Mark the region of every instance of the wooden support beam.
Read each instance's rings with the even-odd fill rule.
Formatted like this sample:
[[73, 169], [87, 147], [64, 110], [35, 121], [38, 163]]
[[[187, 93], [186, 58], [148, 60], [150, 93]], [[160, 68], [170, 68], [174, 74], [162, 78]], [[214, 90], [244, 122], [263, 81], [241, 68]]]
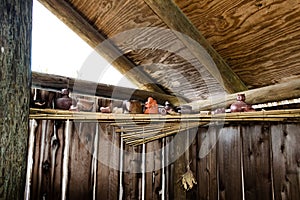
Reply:
[[25, 188], [28, 141], [30, 86], [30, 77], [31, 71], [30, 67], [31, 57], [31, 53], [32, 15], [32, 0], [17, 0], [9, 1], [5, 0], [0, 2], [0, 64], [1, 62], [0, 83], [1, 92], [0, 99], [0, 200], [7, 199], [24, 199], [24, 194]]
[[[232, 70], [222, 58], [212, 47], [203, 36], [199, 31], [189, 20], [173, 1], [174, 0], [144, 0], [148, 5], [167, 25], [170, 29], [174, 30], [176, 35], [199, 61], [224, 88], [227, 92], [231, 93], [248, 90], [244, 84], [239, 78]], [[216, 67], [212, 66], [208, 61], [204, 54], [199, 45], [203, 47], [211, 57], [215, 63]], [[197, 42], [191, 42], [191, 38], [192, 39]]]
[[182, 103], [187, 103], [188, 101], [184, 98], [160, 93], [147, 91], [143, 90], [120, 87], [111, 85], [103, 84], [87, 81], [55, 75], [46, 74], [42, 73], [34, 72], [32, 74], [32, 87], [35, 88], [55, 91], [59, 91], [64, 88], [69, 88], [72, 92], [85, 95], [97, 96], [107, 98], [117, 99], [124, 100], [130, 100], [128, 99], [138, 100], [144, 103], [150, 95], [155, 99], [161, 104], [164, 105], [164, 101], [168, 101], [174, 105], [179, 105]]
[[[107, 40], [107, 38], [88, 22], [84, 17], [79, 14], [79, 11], [75, 10], [67, 1], [57, 0], [38, 0], [53, 13], [62, 21], [74, 31], [85, 41], [118, 70], [141, 89], [149, 91], [153, 91], [163, 93], [165, 93], [161, 88], [156, 85], [150, 83], [156, 83], [145, 72], [138, 68], [137, 68], [135, 64], [126, 57], [122, 55], [122, 52], [113, 44]], [[101, 44], [101, 47], [98, 45]], [[101, 42], [105, 41], [105, 43]]]
[[[285, 100], [299, 98], [300, 96], [300, 79], [295, 79], [288, 82], [278, 84], [250, 90], [242, 92], [240, 93], [244, 93], [246, 97], [246, 102], [250, 104], [258, 104], [263, 103], [280, 101]], [[238, 93], [227, 95], [216, 97], [212, 97], [211, 99], [191, 102], [191, 103], [187, 104], [191, 106], [196, 110], [206, 110], [215, 109], [219, 107], [227, 107], [237, 100], [236, 99]]]

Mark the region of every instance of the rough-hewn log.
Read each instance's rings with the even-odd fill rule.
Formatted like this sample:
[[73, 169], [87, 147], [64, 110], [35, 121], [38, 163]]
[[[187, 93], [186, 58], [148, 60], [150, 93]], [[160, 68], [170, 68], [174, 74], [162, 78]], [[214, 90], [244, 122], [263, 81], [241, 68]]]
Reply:
[[104, 84], [97, 83], [88, 81], [79, 80], [56, 75], [45, 74], [36, 72], [32, 72], [32, 87], [49, 90], [53, 90], [55, 91], [60, 90], [63, 88], [68, 88], [75, 93], [96, 96], [115, 99], [127, 100], [131, 99], [135, 100], [139, 100], [145, 102], [149, 96], [151, 96], [156, 99], [159, 103], [163, 105], [165, 101], [168, 101], [174, 105], [178, 105], [188, 101], [180, 97], [173, 96], [160, 93], [122, 87]]
[[[141, 89], [158, 92], [165, 93], [161, 88], [154, 84], [148, 84], [150, 83], [154, 83], [154, 81], [131, 61], [127, 57], [123, 56], [121, 51], [116, 47], [103, 35], [94, 27], [70, 5], [66, 1], [56, 0], [38, 0], [61, 20], [80, 36], [84, 40], [102, 56], [118, 70]], [[101, 68], [101, 66], [98, 67]]]
[[[288, 82], [272, 85], [260, 88], [250, 90], [242, 92], [246, 95], [246, 102], [252, 104], [257, 104], [261, 103], [274, 102], [278, 101], [291, 99], [300, 97], [300, 79], [295, 79]], [[236, 99], [238, 93], [227, 95], [216, 97], [212, 97], [211, 99], [207, 100], [195, 101], [188, 104], [196, 110], [205, 110], [214, 109], [218, 107], [227, 107], [233, 103]]]
[[[159, 17], [167, 24], [169, 28], [179, 32], [174, 32], [177, 36], [186, 46], [191, 52], [207, 69], [211, 74], [224, 88], [227, 92], [232, 93], [247, 90], [247, 88], [244, 84], [239, 78], [231, 69], [227, 64], [222, 58], [212, 47], [206, 40], [199, 31], [189, 20], [182, 12], [172, 0], [144, 0]], [[199, 47], [199, 43], [205, 49], [212, 58], [216, 65], [216, 67], [212, 66], [208, 61], [203, 52]], [[195, 40], [198, 43], [191, 42], [191, 39]]]
[[32, 18], [32, 0], [4, 0], [0, 2], [0, 49], [0, 85], [1, 90], [0, 101], [0, 116], [1, 120], [0, 127], [0, 199], [23, 199], [24, 195], [26, 172], [26, 165], [28, 130], [29, 103], [30, 95], [30, 64], [31, 42]]

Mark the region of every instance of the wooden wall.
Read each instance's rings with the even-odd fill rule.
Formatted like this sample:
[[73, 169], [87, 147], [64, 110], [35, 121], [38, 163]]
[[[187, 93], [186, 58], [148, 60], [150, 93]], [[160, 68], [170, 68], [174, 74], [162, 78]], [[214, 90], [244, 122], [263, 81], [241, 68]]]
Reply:
[[[162, 185], [164, 185], [164, 199], [220, 199], [296, 199], [300, 199], [300, 182], [299, 178], [300, 168], [300, 150], [298, 146], [300, 139], [299, 131], [300, 125], [291, 123], [283, 124], [264, 124], [232, 125], [221, 128], [214, 127], [206, 128], [199, 128], [197, 136], [189, 148], [189, 159], [187, 160], [187, 152], [163, 170], [154, 165], [162, 165], [162, 154], [155, 153], [152, 157], [147, 157], [145, 161], [146, 166], [145, 181], [145, 199], [162, 199]], [[140, 154], [132, 154], [132, 152], [142, 153], [142, 146], [135, 147], [123, 145], [123, 171], [120, 185], [120, 174], [118, 169], [112, 168], [93, 158], [96, 131], [97, 127], [99, 131], [98, 141], [99, 159], [104, 161], [100, 154], [108, 155], [108, 163], [115, 162], [119, 168], [120, 154], [114, 147], [120, 147], [120, 137], [119, 133], [114, 132], [112, 127], [107, 124], [87, 123], [79, 123], [77, 128], [73, 122], [69, 145], [66, 147], [65, 128], [66, 122], [60, 121], [44, 120], [39, 122], [35, 134], [35, 145], [33, 175], [31, 190], [31, 199], [62, 199], [62, 184], [64, 171], [63, 166], [65, 161], [63, 156], [65, 149], [69, 147], [67, 182], [66, 199], [83, 199], [95, 197], [99, 199], [118, 199], [121, 186], [123, 191], [123, 199], [141, 199], [142, 193], [142, 173], [132, 173], [142, 167], [142, 159]], [[187, 162], [191, 161], [191, 167], [198, 184], [190, 191], [185, 192], [178, 181], [185, 172]], [[162, 139], [144, 145], [147, 153], [163, 147]], [[165, 162], [169, 155], [176, 153], [177, 145], [172, 143], [164, 152]], [[100, 143], [105, 139], [111, 141], [114, 146], [109, 146]], [[169, 137], [164, 140], [169, 142], [173, 139]]]
[[[168, 166], [162, 167], [179, 152], [182, 147], [180, 138], [175, 143], [172, 136], [143, 145], [134, 147], [121, 143], [120, 133], [116, 132], [114, 127], [106, 123], [50, 120], [38, 120], [38, 125], [34, 132], [35, 140], [34, 144], [33, 169], [30, 192], [31, 199], [143, 199], [142, 194], [147, 199], [225, 199], [236, 200], [245, 199], [249, 200], [264, 199], [300, 199], [300, 149], [298, 145], [300, 138], [299, 132], [300, 128], [300, 123], [267, 123], [227, 124], [223, 127], [218, 126], [200, 127], [197, 131], [196, 137], [192, 140], [188, 150]], [[191, 162], [190, 167], [196, 179], [197, 183], [194, 188], [186, 192], [182, 187], [179, 181], [181, 177], [186, 171], [186, 165]], [[155, 152], [143, 158], [142, 154], [143, 148], [148, 152]], [[155, 151], [168, 144], [163, 153]], [[146, 174], [141, 173], [145, 163]], [[186, 131], [177, 135], [186, 136]], [[111, 142], [109, 146], [105, 141]], [[122, 173], [118, 170], [123, 169]]]

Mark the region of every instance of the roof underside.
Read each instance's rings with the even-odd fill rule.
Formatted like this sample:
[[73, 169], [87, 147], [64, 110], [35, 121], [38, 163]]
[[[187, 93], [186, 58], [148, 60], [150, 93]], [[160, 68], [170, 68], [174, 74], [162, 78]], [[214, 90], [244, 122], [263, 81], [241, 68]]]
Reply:
[[133, 1], [125, 0], [39, 0], [49, 9], [68, 25], [126, 76], [142, 89], [155, 91], [183, 97], [191, 101], [202, 100], [222, 92], [231, 93], [268, 86], [297, 79], [300, 74], [300, 0], [176, 0], [137, 0]]

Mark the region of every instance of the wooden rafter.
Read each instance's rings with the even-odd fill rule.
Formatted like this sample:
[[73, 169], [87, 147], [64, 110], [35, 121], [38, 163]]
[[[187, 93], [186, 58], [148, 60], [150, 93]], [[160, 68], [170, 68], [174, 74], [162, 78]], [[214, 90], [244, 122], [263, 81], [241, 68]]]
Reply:
[[[113, 44], [106, 40], [106, 37], [103, 35], [94, 27], [70, 5], [66, 1], [56, 0], [38, 0], [53, 13], [62, 21], [67, 25], [73, 30], [84, 40], [102, 56], [109, 62], [118, 70], [123, 74], [125, 74], [127, 78], [135, 84], [141, 89], [156, 92], [165, 93], [161, 88], [154, 84], [148, 84], [154, 82], [146, 73], [138, 69], [135, 64], [122, 54]], [[99, 44], [105, 40], [105, 45], [101, 45], [101, 48], [97, 48]]]
[[125, 100], [133, 99], [134, 100], [138, 100], [142, 102], [146, 101], [149, 96], [151, 96], [157, 100], [162, 105], [167, 101], [175, 105], [179, 105], [181, 103], [187, 102], [186, 100], [180, 97], [177, 97], [160, 93], [128, 88], [104, 84], [81, 80], [55, 75], [33, 72], [32, 75], [32, 87], [35, 88], [55, 91], [59, 91], [64, 88], [69, 88], [72, 92], [85, 95], [97, 96], [100, 97], [116, 99]]
[[[194, 55], [206, 68], [217, 81], [222, 85], [227, 92], [231, 93], [248, 90], [243, 82], [239, 78], [231, 69], [218, 53], [217, 53], [202, 35], [199, 31], [189, 20], [172, 0], [144, 0], [147, 5], [165, 22], [170, 29], [175, 30], [174, 32], [177, 36], [186, 46]], [[218, 68], [212, 67], [207, 63], [206, 59], [203, 55], [203, 51], [199, 49], [199, 43], [207, 51], [214, 61], [217, 67]], [[188, 36], [192, 39], [198, 43], [191, 42], [191, 40], [185, 36]]]
[[[281, 83], [260, 88], [250, 90], [242, 92], [246, 97], [246, 102], [250, 104], [256, 104], [286, 100], [290, 99], [299, 98], [300, 96], [300, 79], [295, 79], [287, 82]], [[204, 110], [215, 109], [219, 107], [227, 107], [236, 101], [237, 93], [234, 94], [226, 95], [213, 98], [208, 100], [204, 100], [196, 101], [187, 104], [191, 106], [196, 110]]]

